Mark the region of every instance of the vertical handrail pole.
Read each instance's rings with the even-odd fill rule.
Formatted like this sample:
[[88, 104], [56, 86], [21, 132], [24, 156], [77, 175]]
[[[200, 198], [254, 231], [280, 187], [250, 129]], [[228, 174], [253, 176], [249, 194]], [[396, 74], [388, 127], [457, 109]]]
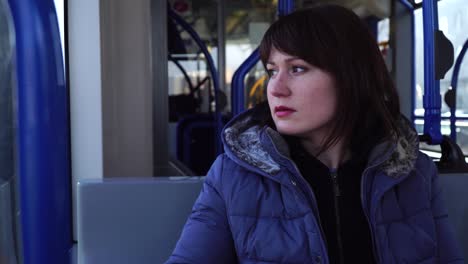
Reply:
[[453, 106], [450, 110], [451, 114], [450, 117], [450, 121], [451, 137], [454, 142], [456, 142], [456, 118], [455, 114], [456, 110], [457, 92], [458, 80], [460, 68], [467, 50], [468, 48], [468, 39], [464, 44], [462, 49], [456, 60], [454, 67], [454, 69], [452, 75], [451, 84], [451, 88], [453, 91], [453, 95], [454, 99]]
[[234, 117], [239, 114], [245, 110], [245, 88], [244, 81], [245, 77], [252, 68], [256, 65], [260, 58], [259, 56], [258, 47], [252, 53], [241, 65], [236, 71], [233, 76], [232, 83], [232, 112]]
[[442, 140], [440, 125], [441, 121], [441, 106], [440, 85], [440, 81], [435, 78], [435, 35], [438, 28], [438, 15], [437, 0], [425, 0], [423, 3], [423, 17], [424, 39], [424, 79], [425, 83], [423, 101], [423, 105], [425, 110], [424, 117], [424, 134], [428, 135], [430, 139], [430, 144], [440, 144]]
[[[226, 70], [226, 58], [225, 56], [226, 52], [226, 48], [225, 44], [226, 40], [225, 33], [225, 17], [226, 5], [225, 0], [218, 0], [217, 16], [218, 26], [217, 34], [218, 36], [218, 76], [215, 77], [220, 79], [218, 80], [219, 85], [218, 90], [225, 93], [226, 87], [226, 82], [225, 78]], [[222, 153], [222, 143], [220, 139], [221, 133], [223, 126], [221, 108], [218, 106], [219, 98], [216, 98], [216, 107], [217, 111], [215, 112], [216, 124], [216, 152], [218, 155]]]

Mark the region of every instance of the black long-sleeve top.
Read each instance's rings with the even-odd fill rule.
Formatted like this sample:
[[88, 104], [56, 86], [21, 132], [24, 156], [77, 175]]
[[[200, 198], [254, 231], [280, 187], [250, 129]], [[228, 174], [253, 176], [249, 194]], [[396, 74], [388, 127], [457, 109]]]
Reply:
[[319, 211], [321, 225], [326, 239], [329, 258], [331, 263], [375, 263], [372, 248], [370, 229], [361, 204], [361, 177], [366, 165], [366, 160], [355, 157], [342, 164], [337, 170], [331, 170], [317, 159], [308, 153], [302, 146], [297, 139], [291, 138], [287, 140], [291, 150], [291, 155], [301, 173], [310, 185], [316, 198]]

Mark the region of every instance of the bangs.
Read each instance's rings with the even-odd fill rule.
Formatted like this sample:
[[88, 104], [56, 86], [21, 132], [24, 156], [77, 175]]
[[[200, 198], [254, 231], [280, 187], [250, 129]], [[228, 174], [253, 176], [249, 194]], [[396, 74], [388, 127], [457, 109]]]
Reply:
[[283, 53], [302, 59], [315, 66], [330, 72], [330, 60], [333, 56], [328, 51], [332, 49], [333, 41], [325, 39], [328, 34], [324, 34], [329, 28], [319, 14], [315, 15], [310, 12], [300, 11], [296, 11], [293, 16], [289, 15], [282, 17], [271, 25], [264, 35], [259, 47], [259, 54], [262, 62], [265, 66], [273, 48]]

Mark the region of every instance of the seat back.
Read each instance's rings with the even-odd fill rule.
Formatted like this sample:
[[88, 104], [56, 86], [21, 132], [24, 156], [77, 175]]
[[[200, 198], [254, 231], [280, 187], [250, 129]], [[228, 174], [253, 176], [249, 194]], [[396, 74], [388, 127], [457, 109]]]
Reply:
[[17, 263], [15, 247], [14, 226], [14, 214], [12, 196], [12, 187], [11, 182], [5, 181], [2, 182], [2, 179], [0, 179], [0, 264], [15, 264]]
[[128, 179], [84, 180], [79, 182], [78, 187], [77, 216], [78, 264], [99, 264], [106, 263], [121, 264], [134, 263], [145, 264], [164, 263], [172, 252], [193, 205], [201, 189], [203, 179], [198, 177], [159, 178]]
[[440, 181], [443, 189], [443, 193], [448, 211], [450, 221], [454, 230], [456, 238], [458, 239], [459, 245], [466, 259], [468, 256], [468, 193], [466, 189], [468, 185], [468, 174], [440, 174]]

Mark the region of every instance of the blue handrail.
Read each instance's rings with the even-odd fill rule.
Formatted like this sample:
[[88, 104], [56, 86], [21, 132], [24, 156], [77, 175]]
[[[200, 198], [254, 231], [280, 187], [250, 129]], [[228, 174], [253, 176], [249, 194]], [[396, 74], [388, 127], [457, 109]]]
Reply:
[[294, 1], [290, 0], [279, 0], [278, 3], [278, 16], [280, 17], [286, 15], [290, 13], [294, 10]]
[[424, 79], [425, 85], [424, 89], [423, 104], [425, 110], [424, 119], [425, 119], [424, 126], [424, 134], [429, 137], [429, 144], [440, 144], [442, 141], [442, 137], [440, 124], [441, 120], [441, 106], [440, 85], [440, 81], [435, 78], [435, 46], [434, 37], [435, 33], [438, 29], [438, 8], [436, 0], [425, 0], [423, 3], [423, 17], [424, 39]]
[[205, 45], [199, 36], [194, 30], [186, 21], [173, 11], [174, 10], [168, 9], [168, 15], [184, 28], [195, 41], [201, 50], [205, 57], [207, 61], [211, 76], [212, 76], [214, 88], [215, 98], [215, 115], [216, 123], [215, 136], [215, 140], [216, 152], [218, 155], [222, 153], [222, 143], [220, 137], [221, 132], [223, 125], [220, 111], [218, 102], [219, 84], [219, 76], [212, 57]]
[[173, 56], [169, 54], [168, 56], [169, 60], [173, 62], [179, 69], [182, 73], [189, 87], [190, 93], [193, 97], [195, 90], [195, 89], [191, 80], [188, 74], [184, 68], [177, 59], [173, 57]]
[[414, 10], [414, 9], [413, 5], [409, 2], [407, 1], [409, 0], [399, 0], [400, 3], [405, 6], [408, 10], [409, 11], [413, 12]]
[[233, 116], [237, 115], [245, 110], [245, 88], [244, 81], [245, 77], [252, 68], [256, 65], [260, 58], [259, 53], [257, 47], [252, 53], [241, 65], [236, 71], [233, 76], [232, 83], [232, 93], [231, 91], [232, 99], [232, 110]]
[[454, 142], [456, 142], [456, 119], [457, 119], [455, 115], [456, 107], [456, 99], [459, 71], [466, 52], [468, 48], [468, 39], [464, 44], [460, 53], [457, 58], [455, 63], [451, 81], [451, 88], [453, 91], [454, 98], [453, 107], [452, 106], [450, 110], [451, 114], [450, 117], [450, 121], [451, 137]]
[[[231, 94], [232, 100], [232, 110], [233, 116], [239, 114], [245, 110], [245, 86], [244, 81], [245, 77], [252, 68], [256, 65], [260, 58], [257, 47], [252, 53], [239, 67], [234, 74], [232, 80]], [[278, 0], [278, 16], [282, 16], [286, 15], [290, 13], [294, 10], [294, 0]]]
[[72, 225], [70, 155], [70, 143], [68, 93], [65, 81], [58, 23], [53, 0], [8, 0], [13, 17], [16, 39], [16, 78], [17, 82], [15, 104], [15, 111], [17, 120], [16, 154], [21, 216], [20, 217], [22, 233], [23, 263], [28, 264], [38, 263], [65, 264], [70, 262], [69, 252], [72, 246]]

